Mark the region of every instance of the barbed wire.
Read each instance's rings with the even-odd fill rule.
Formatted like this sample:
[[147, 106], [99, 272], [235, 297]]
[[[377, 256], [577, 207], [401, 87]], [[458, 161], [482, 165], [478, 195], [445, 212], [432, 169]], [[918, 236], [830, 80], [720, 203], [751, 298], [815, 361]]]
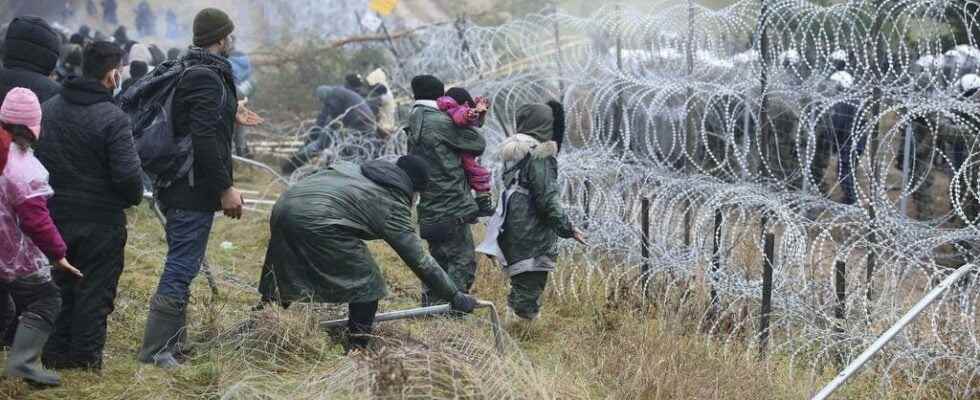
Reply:
[[[980, 53], [976, 42], [978, 1], [966, 0], [851, 1], [827, 6], [800, 0], [742, 1], [716, 11], [689, 2], [645, 13], [624, 6], [608, 5], [583, 18], [552, 10], [494, 28], [465, 23], [434, 26], [393, 44], [404, 57], [391, 85], [407, 92], [411, 76], [436, 72], [442, 79], [493, 99], [495, 115], [484, 131], [491, 149], [482, 162], [501, 169], [493, 149], [513, 131], [514, 111], [523, 104], [559, 99], [567, 106], [569, 135], [559, 159], [563, 199], [572, 219], [589, 233], [589, 247], [561, 243], [562, 258], [572, 261], [559, 270], [555, 289], [561, 296], [586, 297], [596, 281], [613, 297], [640, 294], [648, 303], [705, 302], [701, 325], [728, 341], [754, 342], [763, 294], [767, 234], [772, 236], [772, 305], [767, 354], [789, 355], [792, 363], [818, 374], [856, 356], [950, 270], [975, 258], [980, 213], [977, 138], [980, 127], [978, 100]], [[945, 297], [889, 347], [874, 366], [883, 394], [899, 383], [914, 387], [918, 395], [937, 388], [953, 398], [978, 395], [972, 382], [980, 373], [980, 344], [976, 332], [977, 280], [973, 275]], [[404, 153], [404, 138], [401, 133], [376, 154]]]

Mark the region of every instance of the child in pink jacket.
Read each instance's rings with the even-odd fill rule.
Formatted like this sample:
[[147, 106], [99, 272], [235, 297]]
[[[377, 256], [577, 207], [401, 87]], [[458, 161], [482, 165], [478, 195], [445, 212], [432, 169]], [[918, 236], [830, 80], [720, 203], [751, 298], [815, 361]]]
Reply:
[[42, 367], [40, 357], [44, 345], [53, 330], [53, 325], [61, 308], [60, 289], [52, 282], [50, 269], [52, 265], [80, 277], [81, 273], [66, 260], [67, 248], [52, 220], [47, 209], [47, 198], [54, 194], [48, 183], [48, 172], [34, 156], [31, 146], [40, 136], [41, 109], [36, 95], [26, 88], [14, 88], [9, 92], [0, 108], [0, 137], [9, 138], [6, 163], [0, 176], [0, 295], [5, 300], [11, 296], [22, 308], [13, 342], [8, 354], [4, 373], [8, 376], [22, 378], [39, 385], [59, 385], [59, 375]]
[[[437, 104], [440, 110], [446, 112], [452, 119], [456, 126], [466, 128], [477, 128], [482, 127], [490, 106], [489, 100], [483, 97], [478, 97], [474, 100], [467, 90], [460, 88], [452, 88], [447, 91], [445, 96], [438, 99]], [[477, 161], [478, 154], [466, 153], [461, 153], [460, 157], [469, 185], [476, 194], [475, 198], [479, 209], [478, 216], [483, 217], [492, 216], [495, 211], [492, 204], [492, 173]]]

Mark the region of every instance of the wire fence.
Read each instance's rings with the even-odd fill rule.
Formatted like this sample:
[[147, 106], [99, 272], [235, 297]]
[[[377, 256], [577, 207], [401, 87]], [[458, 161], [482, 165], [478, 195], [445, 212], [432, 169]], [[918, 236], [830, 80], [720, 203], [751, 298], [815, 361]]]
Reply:
[[[643, 293], [646, 301], [662, 304], [681, 301], [704, 305], [697, 324], [723, 341], [754, 344], [763, 358], [776, 354], [818, 375], [855, 357], [948, 273], [975, 258], [978, 235], [978, 157], [980, 54], [976, 40], [980, 3], [970, 0], [852, 1], [828, 6], [800, 0], [745, 0], [715, 11], [690, 2], [646, 13], [613, 4], [582, 18], [554, 9], [497, 27], [474, 26], [466, 21], [424, 29], [390, 43], [401, 58], [392, 85], [404, 94], [413, 75], [435, 72], [441, 79], [493, 99], [495, 116], [484, 131], [492, 149], [514, 131], [514, 112], [520, 105], [558, 98], [568, 107], [568, 141], [559, 159], [565, 204], [574, 221], [589, 233], [590, 247], [561, 243], [563, 258], [574, 261], [559, 271], [555, 289], [563, 296], [582, 296], [582, 280], [602, 282], [611, 295]], [[883, 393], [895, 385], [912, 386], [921, 394], [938, 387], [951, 397], [976, 397], [980, 358], [976, 312], [978, 290], [976, 275], [970, 275], [899, 336], [873, 364]], [[398, 134], [383, 153], [402, 153], [404, 139]], [[500, 164], [491, 150], [483, 161], [498, 168]]]

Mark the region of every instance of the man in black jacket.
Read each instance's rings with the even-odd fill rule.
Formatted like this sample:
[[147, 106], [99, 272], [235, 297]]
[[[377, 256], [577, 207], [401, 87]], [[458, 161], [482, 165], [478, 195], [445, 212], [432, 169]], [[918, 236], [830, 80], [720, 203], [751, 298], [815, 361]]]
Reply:
[[0, 104], [4, 100], [6, 93], [14, 87], [24, 87], [34, 92], [42, 103], [53, 97], [61, 91], [61, 86], [50, 78], [57, 64], [61, 47], [59, 35], [43, 19], [36, 17], [18, 17], [13, 20], [8, 27], [4, 42], [6, 48], [3, 61], [4, 69], [0, 70]]
[[56, 193], [49, 203], [52, 216], [68, 247], [68, 254], [85, 276], [82, 281], [53, 270], [55, 281], [62, 289], [63, 306], [55, 330], [45, 349], [44, 362], [52, 368], [101, 368], [103, 347], [105, 343], [107, 317], [113, 311], [118, 281], [124, 267], [124, 250], [127, 238], [125, 209], [140, 203], [142, 196], [140, 161], [134, 145], [129, 117], [112, 102], [112, 91], [121, 84], [122, 49], [108, 42], [95, 42], [85, 49], [81, 77], [71, 77], [65, 82], [62, 94], [44, 103], [42, 126], [44, 133], [37, 149], [38, 157], [50, 173], [50, 182]]
[[181, 353], [186, 323], [186, 309], [190, 294], [190, 284], [199, 271], [216, 211], [223, 210], [225, 215], [235, 219], [241, 218], [243, 200], [240, 192], [233, 187], [232, 144], [238, 106], [231, 66], [227, 58], [233, 49], [233, 22], [223, 11], [211, 8], [200, 11], [194, 21], [194, 45], [182, 59], [189, 69], [178, 84], [173, 97], [174, 135], [191, 135], [193, 166], [189, 174], [165, 188], [158, 189], [158, 197], [166, 217], [168, 252], [163, 272], [156, 293], [151, 301], [143, 343], [138, 356], [139, 361], [167, 368], [177, 367]]

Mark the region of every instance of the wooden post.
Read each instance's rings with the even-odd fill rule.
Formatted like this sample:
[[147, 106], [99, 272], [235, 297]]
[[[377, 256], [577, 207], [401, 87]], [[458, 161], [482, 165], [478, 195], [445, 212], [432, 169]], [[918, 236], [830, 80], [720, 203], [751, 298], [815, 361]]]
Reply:
[[643, 263], [641, 269], [641, 274], [643, 281], [644, 295], [649, 294], [650, 272], [650, 264], [649, 260], [650, 256], [650, 199], [644, 196], [641, 200], [641, 255], [643, 259]]
[[591, 201], [591, 190], [592, 192], [591, 182], [586, 178], [584, 184], [584, 188], [583, 199], [584, 205], [585, 222], [583, 227], [587, 229], [590, 221], [591, 213], [590, 205]]
[[[910, 185], [912, 173], [911, 168], [911, 161], [914, 157], [913, 150], [913, 142], [914, 136], [913, 122], [910, 121], [906, 127], [904, 137], [902, 171], [902, 187], [903, 193]], [[909, 194], [904, 192], [900, 200], [900, 208], [903, 215], [909, 218]]]
[[[842, 340], [846, 321], [846, 265], [845, 261], [841, 260], [835, 263], [834, 278], [834, 284], [836, 295], [836, 300], [834, 310], [834, 314], [835, 320], [833, 329], [835, 334], [834, 339], [838, 341]], [[838, 362], [843, 364], [843, 351], [838, 351]]]
[[708, 315], [713, 319], [716, 317], [720, 309], [720, 296], [715, 285], [716, 275], [720, 271], [721, 267], [723, 248], [721, 242], [723, 218], [722, 212], [719, 208], [714, 215], [713, 254], [711, 268], [709, 275], [710, 310]]
[[773, 233], [767, 232], [767, 218], [763, 217], [761, 222], [764, 239], [763, 280], [759, 333], [759, 343], [760, 359], [764, 357], [767, 351], [770, 333], [769, 331], [770, 323], [770, 317], [772, 305], [773, 269], [775, 238]]

